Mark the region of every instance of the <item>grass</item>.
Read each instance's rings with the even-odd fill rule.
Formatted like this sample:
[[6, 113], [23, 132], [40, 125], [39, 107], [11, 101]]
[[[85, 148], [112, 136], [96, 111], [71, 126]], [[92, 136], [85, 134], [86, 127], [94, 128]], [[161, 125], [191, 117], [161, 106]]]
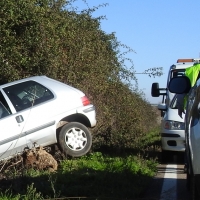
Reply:
[[149, 183], [149, 182], [156, 172], [156, 161], [153, 159], [146, 160], [139, 156], [130, 155], [120, 156], [109, 156], [97, 151], [81, 158], [64, 160], [60, 162], [58, 170], [53, 173], [46, 171], [41, 171], [34, 169], [26, 169], [18, 170], [14, 168], [4, 173], [5, 179], [0, 180], [0, 199], [5, 200], [14, 200], [51, 199], [61, 198], [71, 200], [77, 199], [82, 200], [82, 199], [99, 200], [135, 199], [139, 198]]
[[[152, 178], [155, 174], [157, 170], [157, 161], [160, 142], [160, 138], [159, 131], [156, 129], [144, 136], [138, 141], [139, 151], [130, 149], [119, 151], [104, 149], [104, 151], [94, 152], [80, 158], [63, 159], [59, 154], [57, 151], [55, 157], [59, 162], [58, 170], [54, 172], [50, 172], [46, 170], [40, 170], [31, 168], [27, 169], [20, 163], [16, 165], [5, 165], [0, 174], [0, 200], [42, 200], [46, 199], [67, 200], [132, 200], [141, 199], [143, 193], [148, 186]], [[15, 159], [13, 163], [17, 163]]]

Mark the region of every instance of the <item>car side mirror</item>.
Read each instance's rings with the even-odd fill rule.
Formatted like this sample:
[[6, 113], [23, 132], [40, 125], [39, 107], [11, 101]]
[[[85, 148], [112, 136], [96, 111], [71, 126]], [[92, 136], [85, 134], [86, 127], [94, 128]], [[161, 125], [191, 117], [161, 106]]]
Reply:
[[188, 93], [190, 91], [191, 87], [190, 79], [189, 78], [185, 76], [180, 76], [182, 77], [176, 77], [171, 79], [169, 83], [169, 87], [168, 87], [170, 92], [173, 93], [181, 94], [184, 93]]

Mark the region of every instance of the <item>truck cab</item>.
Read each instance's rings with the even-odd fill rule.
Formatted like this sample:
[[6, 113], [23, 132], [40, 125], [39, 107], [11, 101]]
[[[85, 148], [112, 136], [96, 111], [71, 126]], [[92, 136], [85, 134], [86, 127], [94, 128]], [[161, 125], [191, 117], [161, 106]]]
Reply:
[[172, 65], [169, 69], [167, 81], [166, 88], [161, 88], [159, 87], [159, 83], [154, 83], [152, 84], [151, 93], [152, 97], [157, 97], [162, 96], [162, 103], [158, 104], [158, 108], [161, 112], [161, 116], [162, 116], [160, 133], [161, 135], [162, 160], [165, 161], [172, 159], [175, 152], [184, 152], [185, 150], [185, 131], [184, 114], [182, 119], [178, 114], [177, 103], [177, 97], [175, 93], [171, 93], [168, 89], [168, 87], [169, 83], [172, 78], [185, 75], [185, 69], [192, 66], [196, 63], [200, 63], [200, 58], [196, 59], [178, 59], [176, 63]]

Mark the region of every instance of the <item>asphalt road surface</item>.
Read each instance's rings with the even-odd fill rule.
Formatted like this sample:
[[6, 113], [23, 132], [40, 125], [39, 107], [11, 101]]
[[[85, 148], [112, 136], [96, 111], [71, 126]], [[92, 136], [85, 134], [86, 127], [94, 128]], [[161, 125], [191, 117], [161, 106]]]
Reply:
[[177, 161], [177, 157], [174, 157], [173, 161], [165, 163], [162, 163], [158, 165], [158, 171], [156, 175], [152, 181], [148, 189], [145, 194], [144, 199], [147, 200], [190, 200], [189, 193], [189, 192], [186, 187], [186, 173], [184, 173], [184, 165], [183, 160], [181, 163]]

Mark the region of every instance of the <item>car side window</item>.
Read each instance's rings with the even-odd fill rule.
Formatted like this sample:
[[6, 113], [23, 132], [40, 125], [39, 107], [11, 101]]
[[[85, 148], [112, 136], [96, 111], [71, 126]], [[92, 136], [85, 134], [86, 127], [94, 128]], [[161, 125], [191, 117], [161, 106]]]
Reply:
[[1, 92], [0, 93], [0, 119], [5, 117], [11, 114], [11, 111], [8, 105], [6, 100]]
[[28, 81], [24, 82], [7, 87], [3, 89], [4, 91], [7, 95], [14, 106], [17, 112], [31, 107], [47, 101], [54, 98], [54, 96], [52, 92], [48, 89], [42, 85], [34, 81]]

